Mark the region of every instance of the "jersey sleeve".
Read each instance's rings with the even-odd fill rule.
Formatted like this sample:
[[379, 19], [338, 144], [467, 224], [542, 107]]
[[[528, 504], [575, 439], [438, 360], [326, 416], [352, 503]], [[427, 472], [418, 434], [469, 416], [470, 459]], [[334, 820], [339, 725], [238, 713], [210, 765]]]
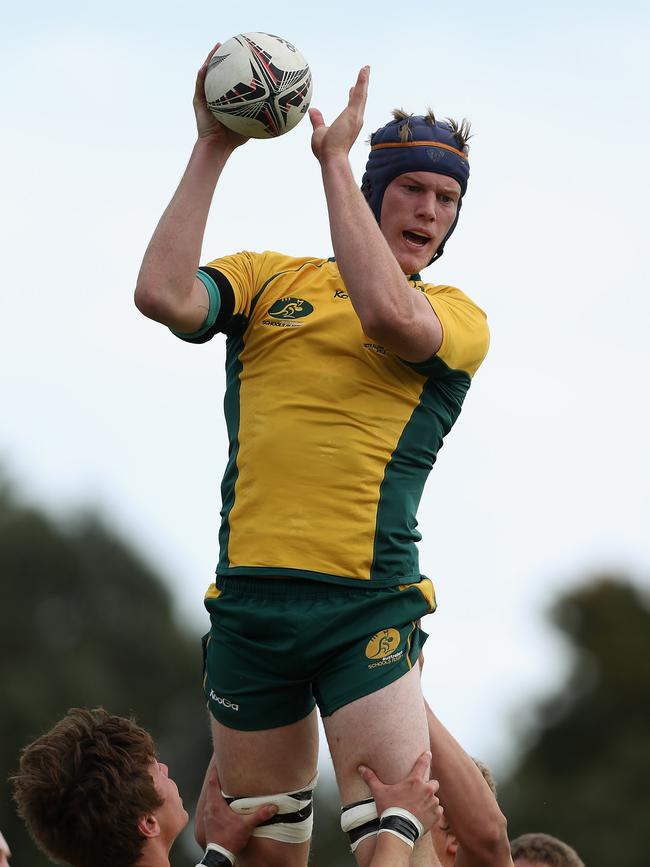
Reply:
[[443, 335], [442, 342], [436, 357], [452, 370], [462, 370], [472, 377], [486, 356], [489, 345], [489, 331], [485, 312], [460, 290], [450, 286], [436, 286], [426, 285], [424, 292], [441, 324]]
[[190, 334], [173, 332], [178, 338], [191, 343], [204, 343], [220, 332], [228, 334], [245, 329], [255, 299], [272, 270], [272, 265], [269, 261], [273, 254], [265, 253], [240, 252], [236, 254], [213, 260], [198, 269], [197, 276], [206, 287], [209, 301], [208, 312], [202, 326], [196, 331]]

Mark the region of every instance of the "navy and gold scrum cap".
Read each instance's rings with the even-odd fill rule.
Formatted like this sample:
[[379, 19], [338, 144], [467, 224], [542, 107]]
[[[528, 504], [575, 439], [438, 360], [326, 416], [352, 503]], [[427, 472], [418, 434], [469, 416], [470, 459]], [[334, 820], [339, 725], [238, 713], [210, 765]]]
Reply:
[[[397, 176], [410, 172], [428, 171], [448, 176], [456, 180], [460, 186], [461, 196], [458, 205], [458, 212], [467, 187], [469, 175], [468, 147], [467, 142], [470, 136], [470, 124], [464, 119], [460, 124], [450, 119], [437, 121], [431, 111], [425, 116], [409, 115], [396, 109], [394, 119], [372, 134], [370, 141], [371, 149], [362, 180], [361, 190], [379, 223], [385, 189]], [[455, 228], [459, 215], [433, 258], [441, 256], [444, 244]]]

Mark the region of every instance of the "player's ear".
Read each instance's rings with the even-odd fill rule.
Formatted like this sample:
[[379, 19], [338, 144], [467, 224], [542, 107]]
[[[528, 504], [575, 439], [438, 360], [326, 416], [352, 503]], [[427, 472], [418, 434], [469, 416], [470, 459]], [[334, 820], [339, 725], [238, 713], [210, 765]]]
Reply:
[[145, 814], [138, 819], [138, 830], [141, 835], [146, 838], [151, 838], [159, 836], [161, 832], [160, 826], [156, 817], [152, 814]]
[[449, 833], [447, 837], [446, 848], [447, 853], [455, 858], [458, 848], [458, 841], [453, 833]]

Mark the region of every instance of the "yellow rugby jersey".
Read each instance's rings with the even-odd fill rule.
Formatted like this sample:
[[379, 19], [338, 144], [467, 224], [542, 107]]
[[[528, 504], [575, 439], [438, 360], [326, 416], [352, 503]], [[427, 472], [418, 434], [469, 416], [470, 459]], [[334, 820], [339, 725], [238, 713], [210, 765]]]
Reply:
[[[346, 584], [357, 581], [385, 587], [419, 581], [417, 510], [425, 482], [444, 437], [457, 419], [472, 377], [486, 353], [489, 339], [485, 313], [457, 288], [424, 284], [416, 274], [410, 283], [426, 294], [443, 327], [443, 342], [436, 356], [422, 363], [405, 362], [364, 334], [334, 260], [295, 258], [269, 251], [260, 254], [245, 252], [218, 259], [198, 271], [211, 297], [211, 311], [202, 329], [181, 339], [203, 343], [219, 327], [227, 334], [225, 411], [229, 440], [229, 458], [223, 479], [218, 575], [282, 575]], [[229, 300], [215, 326], [220, 294]]]

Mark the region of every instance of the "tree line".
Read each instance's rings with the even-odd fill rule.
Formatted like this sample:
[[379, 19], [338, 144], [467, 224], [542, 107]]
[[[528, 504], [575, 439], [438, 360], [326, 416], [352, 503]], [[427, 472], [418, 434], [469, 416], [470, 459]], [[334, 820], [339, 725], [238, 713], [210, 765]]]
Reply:
[[[50, 862], [34, 848], [14, 810], [7, 777], [16, 770], [20, 748], [45, 731], [72, 706], [103, 706], [114, 713], [132, 715], [153, 734], [162, 757], [169, 765], [191, 813], [210, 753], [209, 731], [201, 687], [200, 635], [176, 620], [170, 589], [134, 549], [91, 513], [63, 525], [39, 508], [21, 501], [6, 483], [0, 489], [0, 687], [0, 827], [12, 848], [14, 864], [46, 867]], [[500, 787], [499, 796], [512, 836], [539, 829], [571, 842], [589, 867], [604, 867], [623, 862], [629, 867], [646, 867], [650, 845], [650, 607], [646, 593], [622, 575], [599, 575], [556, 600], [549, 613], [550, 622], [568, 640], [572, 661], [566, 682], [535, 708], [517, 766]], [[333, 785], [326, 782], [317, 789], [312, 867], [343, 867], [354, 864], [338, 825], [339, 802]], [[189, 831], [173, 853], [173, 867], [193, 867], [197, 853]]]

